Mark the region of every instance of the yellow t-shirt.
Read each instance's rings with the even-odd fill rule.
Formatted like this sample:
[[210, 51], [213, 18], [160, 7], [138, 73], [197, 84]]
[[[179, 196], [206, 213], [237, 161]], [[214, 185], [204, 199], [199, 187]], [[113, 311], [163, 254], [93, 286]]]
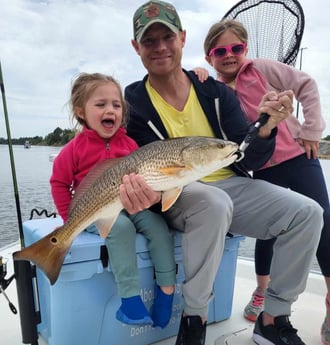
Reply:
[[[215, 137], [212, 129], [199, 103], [196, 93], [192, 85], [191, 85], [188, 99], [184, 108], [182, 111], [178, 111], [164, 100], [150, 84], [148, 79], [146, 83], [146, 88], [152, 103], [160, 116], [170, 138], [189, 136], [200, 136]], [[207, 182], [212, 182], [225, 179], [235, 175], [235, 174], [230, 168], [226, 167], [218, 170], [203, 178], [202, 181]]]

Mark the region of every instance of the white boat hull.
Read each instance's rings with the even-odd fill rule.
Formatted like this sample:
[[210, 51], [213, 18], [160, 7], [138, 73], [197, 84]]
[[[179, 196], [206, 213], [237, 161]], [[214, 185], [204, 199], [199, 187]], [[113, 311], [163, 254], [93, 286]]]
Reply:
[[[236, 276], [233, 305], [231, 317], [227, 320], [213, 324], [208, 326], [206, 342], [206, 345], [253, 345], [252, 335], [254, 324], [245, 320], [242, 314], [245, 306], [248, 301], [255, 287], [254, 262], [244, 258], [238, 258]], [[291, 321], [295, 328], [297, 328], [302, 339], [309, 345], [314, 345], [321, 344], [320, 335], [320, 329], [325, 313], [325, 306], [324, 301], [326, 293], [324, 279], [320, 274], [311, 272], [309, 276], [308, 283], [305, 291], [293, 306]], [[10, 345], [15, 345], [22, 344], [22, 340], [19, 315], [14, 315], [9, 308], [8, 302], [2, 294], [0, 294], [0, 324], [1, 344]], [[13, 272], [12, 252], [19, 249], [18, 243], [0, 250], [0, 255], [8, 259], [7, 268], [8, 272], [6, 278], [9, 278]], [[14, 280], [5, 291], [8, 297], [18, 310], [16, 288]], [[157, 345], [173, 345], [175, 342], [175, 336], [155, 343]], [[43, 338], [39, 336], [38, 345], [48, 345]]]

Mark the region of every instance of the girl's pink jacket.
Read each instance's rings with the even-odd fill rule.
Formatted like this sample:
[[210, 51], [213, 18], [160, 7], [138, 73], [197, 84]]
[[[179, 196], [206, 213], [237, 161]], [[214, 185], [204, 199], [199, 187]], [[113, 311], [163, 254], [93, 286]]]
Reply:
[[299, 138], [312, 141], [320, 141], [325, 126], [325, 122], [321, 114], [320, 98], [316, 82], [306, 73], [288, 65], [273, 60], [263, 59], [247, 59], [241, 68], [236, 78], [235, 83], [236, 92], [241, 102], [242, 106], [250, 121], [254, 121], [258, 118], [257, 109], [263, 95], [268, 91], [273, 90], [277, 92], [288, 90], [293, 90], [296, 98], [302, 105], [303, 113], [303, 119], [297, 119], [293, 114], [279, 125], [275, 151], [271, 159], [263, 168], [275, 165], [304, 153], [304, 148], [299, 145], [295, 140]]
[[52, 196], [58, 212], [65, 222], [68, 216], [68, 210], [72, 195], [71, 191], [76, 189], [85, 176], [95, 164], [106, 159], [118, 158], [126, 156], [137, 149], [138, 147], [135, 141], [126, 135], [126, 130], [121, 128], [108, 140], [101, 138], [95, 131], [86, 128], [66, 145], [65, 145], [53, 162], [53, 171], [50, 180]]

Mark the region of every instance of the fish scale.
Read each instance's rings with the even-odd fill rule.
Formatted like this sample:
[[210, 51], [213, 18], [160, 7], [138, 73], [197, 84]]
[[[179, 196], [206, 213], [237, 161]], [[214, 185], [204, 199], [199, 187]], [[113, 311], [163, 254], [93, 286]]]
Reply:
[[77, 189], [70, 205], [68, 219], [66, 223], [30, 246], [19, 251], [14, 254], [14, 260], [29, 260], [36, 264], [47, 275], [52, 285], [56, 282], [66, 255], [75, 237], [87, 227], [92, 224], [96, 224], [101, 237], [105, 238], [109, 233], [120, 212], [123, 208], [119, 195], [119, 190], [123, 176], [132, 173], [136, 173], [142, 176], [151, 189], [162, 192], [162, 210], [165, 211], [173, 205], [179, 196], [184, 186], [208, 175], [217, 170], [234, 162], [237, 158], [238, 145], [232, 142], [214, 138], [202, 137], [183, 137], [153, 142], [142, 147], [125, 157], [118, 159], [112, 159], [96, 164], [83, 180]]

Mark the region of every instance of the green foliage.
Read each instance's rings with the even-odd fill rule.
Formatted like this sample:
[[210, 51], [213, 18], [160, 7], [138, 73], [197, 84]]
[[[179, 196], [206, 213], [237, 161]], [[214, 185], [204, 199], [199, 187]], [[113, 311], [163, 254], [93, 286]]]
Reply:
[[[63, 146], [71, 140], [75, 136], [76, 132], [75, 130], [67, 129], [62, 129], [57, 127], [52, 133], [47, 134], [44, 138], [40, 136], [30, 137], [21, 137], [17, 139], [11, 139], [13, 145], [23, 145], [27, 141], [34, 146], [40, 145], [41, 146]], [[8, 144], [8, 140], [0, 137], [0, 144]], [[330, 135], [329, 134], [321, 140], [330, 141]]]
[[[23, 145], [27, 141], [33, 146], [38, 146], [36, 145], [45, 146], [64, 146], [68, 142], [74, 137], [76, 133], [74, 130], [66, 129], [62, 130], [61, 128], [57, 127], [53, 132], [48, 134], [44, 138], [40, 136], [30, 137], [21, 137], [17, 139], [11, 139], [12, 145]], [[8, 139], [0, 138], [0, 144], [8, 144]]]

